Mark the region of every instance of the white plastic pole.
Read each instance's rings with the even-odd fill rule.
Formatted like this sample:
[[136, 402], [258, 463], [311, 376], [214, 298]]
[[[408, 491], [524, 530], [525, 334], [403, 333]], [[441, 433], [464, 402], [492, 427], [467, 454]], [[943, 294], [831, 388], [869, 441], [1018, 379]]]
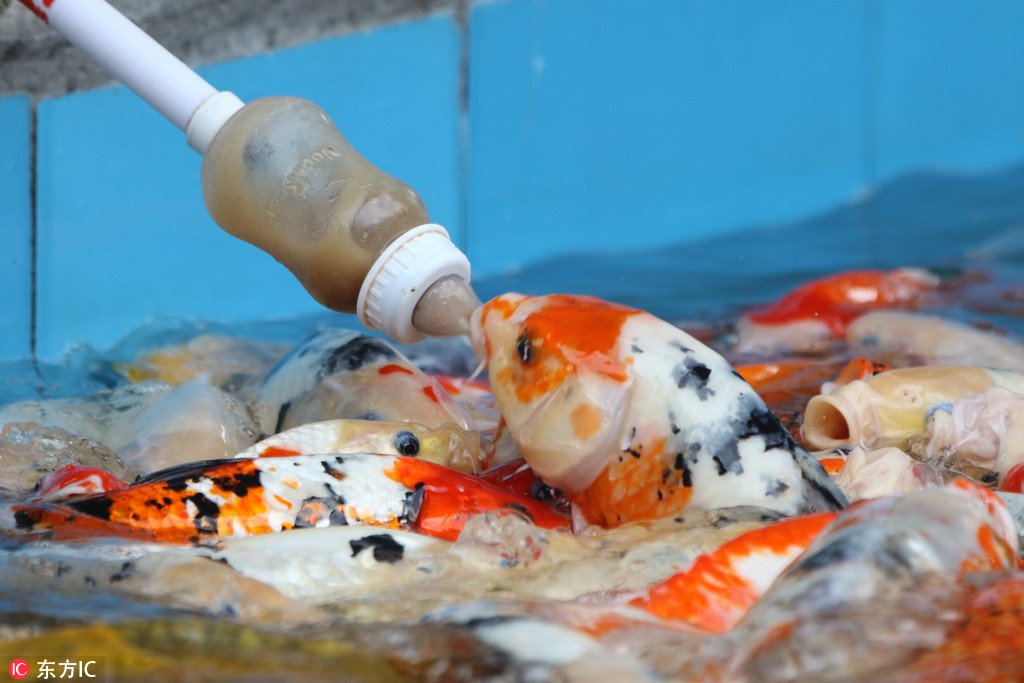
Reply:
[[20, 0], [86, 54], [111, 75], [122, 82], [184, 132], [192, 116], [203, 103], [217, 93], [216, 89], [125, 17], [103, 0]]

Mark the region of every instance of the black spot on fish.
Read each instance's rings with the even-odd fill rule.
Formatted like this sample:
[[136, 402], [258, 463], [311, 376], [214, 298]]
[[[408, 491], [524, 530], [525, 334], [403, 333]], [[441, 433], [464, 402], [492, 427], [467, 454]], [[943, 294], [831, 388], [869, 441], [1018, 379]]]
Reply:
[[336, 373], [340, 370], [349, 371], [354, 371], [358, 370], [368, 363], [384, 360], [397, 359], [399, 354], [385, 341], [377, 338], [360, 335], [334, 350], [327, 358], [324, 363], [319, 378]]
[[359, 555], [363, 550], [372, 549], [373, 558], [378, 561], [393, 564], [403, 559], [404, 547], [387, 534], [375, 534], [352, 540], [349, 543], [352, 550], [352, 557]]
[[788, 484], [778, 479], [777, 479], [767, 487], [765, 495], [768, 497], [777, 497], [779, 496], [790, 488]]
[[635, 426], [631, 428], [629, 438], [631, 441], [635, 436], [637, 431]]
[[636, 353], [643, 353], [644, 351], [643, 349], [636, 344], [632, 344], [631, 347], [631, 352]]
[[85, 576], [83, 581], [86, 586], [93, 587], [97, 587], [97, 582], [93, 577], [89, 576]]
[[738, 443], [735, 441], [728, 441], [720, 446], [715, 452], [712, 458], [718, 467], [717, 472], [719, 476], [723, 476], [728, 472], [738, 475], [742, 474], [744, 470], [738, 450]]
[[622, 451], [628, 454], [637, 459], [641, 458], [642, 452], [637, 449], [627, 448]]
[[168, 480], [165, 484], [168, 489], [175, 492], [182, 492], [188, 489], [189, 483], [189, 478], [177, 478]]
[[658, 500], [661, 501], [664, 499], [664, 495], [662, 490], [658, 488], [657, 494]]
[[114, 583], [119, 582], [131, 577], [135, 572], [135, 568], [132, 562], [126, 560], [122, 565], [118, 572], [112, 575], [109, 580], [110, 583]]
[[751, 408], [747, 420], [737, 430], [737, 439], [741, 440], [759, 435], [764, 437], [765, 450], [781, 449], [786, 450], [794, 450], [798, 447], [790, 434], [782, 425], [774, 414], [763, 405], [756, 405]]
[[69, 500], [65, 504], [69, 507], [85, 514], [104, 520], [109, 520], [111, 515], [111, 511], [114, 501], [112, 498], [101, 495], [88, 498], [82, 498], [74, 500]]
[[415, 435], [408, 431], [402, 431], [395, 435], [394, 441], [396, 449], [401, 455], [408, 456], [415, 456], [419, 453], [420, 447], [420, 441]]
[[19, 510], [14, 513], [15, 527], [22, 530], [31, 530], [40, 521], [41, 517], [40, 511]]
[[664, 468], [661, 476], [661, 480], [663, 484], [667, 483], [672, 474], [672, 470], [668, 468]]
[[381, 421], [381, 416], [377, 413], [372, 411], [368, 411], [354, 417], [353, 419], [356, 419], [372, 421]]
[[686, 346], [677, 340], [673, 340], [669, 342], [670, 346], [677, 349], [681, 351], [685, 354], [693, 353], [692, 349]]
[[326, 474], [339, 481], [344, 480], [346, 477], [345, 473], [335, 468], [333, 464], [329, 461], [321, 461], [322, 468]]
[[154, 508], [159, 511], [166, 510], [167, 505], [160, 500], [153, 499], [149, 499], [144, 502], [145, 506]]
[[324, 519], [328, 520], [328, 524], [334, 526], [342, 526], [347, 525], [347, 520], [342, 513], [338, 519], [334, 513], [339, 511], [340, 507], [344, 505], [344, 500], [338, 496], [333, 498], [326, 498], [310, 497], [303, 501], [296, 515], [294, 528], [316, 528]]
[[411, 523], [417, 520], [422, 507], [424, 495], [425, 495], [424, 484], [421, 482], [416, 484], [413, 490], [406, 493], [402, 512], [399, 519]]
[[217, 532], [217, 522], [220, 512], [219, 505], [202, 493], [198, 492], [190, 496], [184, 498], [185, 501], [190, 501], [197, 507], [197, 513], [193, 521], [193, 525], [200, 534], [213, 534]]
[[227, 475], [210, 477], [211, 482], [221, 489], [230, 492], [239, 497], [245, 497], [252, 489], [261, 487], [260, 474], [258, 470], [241, 472], [235, 472]]
[[329, 518], [329, 522], [330, 526], [345, 526], [349, 523], [344, 511], [341, 507], [335, 507], [330, 511]]
[[672, 370], [672, 377], [678, 388], [693, 390], [702, 402], [715, 395], [714, 390], [706, 386], [711, 375], [711, 368], [691, 357], [687, 357]]

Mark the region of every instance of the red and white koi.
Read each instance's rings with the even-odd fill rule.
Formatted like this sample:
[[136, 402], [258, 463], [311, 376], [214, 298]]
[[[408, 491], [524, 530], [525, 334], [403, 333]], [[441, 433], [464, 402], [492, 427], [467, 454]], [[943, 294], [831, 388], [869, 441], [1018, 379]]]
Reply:
[[80, 465], [69, 464], [44, 476], [39, 482], [33, 500], [46, 501], [56, 501], [72, 497], [102, 493], [123, 489], [127, 487], [127, 483], [104, 470], [98, 468]]
[[851, 322], [869, 310], [890, 307], [907, 307], [918, 301], [923, 293], [938, 286], [940, 280], [928, 271], [916, 268], [904, 268], [891, 271], [860, 270], [846, 272], [812, 281], [800, 286], [772, 304], [758, 308], [741, 317], [737, 323], [737, 339], [733, 350], [739, 353], [774, 353], [780, 351], [810, 352], [824, 349], [831, 341], [843, 339]]
[[671, 515], [689, 506], [704, 509], [743, 505], [759, 506], [787, 514], [838, 509], [846, 500], [813, 458], [800, 448], [761, 399], [720, 355], [679, 329], [644, 312], [589, 297], [552, 295], [539, 298], [507, 293], [488, 302], [474, 315], [472, 337], [477, 354], [487, 361], [492, 389], [509, 430], [532, 469], [548, 484], [565, 491], [587, 521], [608, 526]]

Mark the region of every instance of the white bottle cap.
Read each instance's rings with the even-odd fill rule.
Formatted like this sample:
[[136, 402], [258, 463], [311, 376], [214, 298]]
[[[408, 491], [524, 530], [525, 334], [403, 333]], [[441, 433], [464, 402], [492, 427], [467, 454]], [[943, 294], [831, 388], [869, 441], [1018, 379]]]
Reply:
[[452, 275], [459, 276], [468, 282], [470, 278], [470, 265], [467, 257], [452, 243], [446, 230], [441, 225], [427, 224], [413, 229], [397, 237], [380, 255], [369, 271], [362, 285], [357, 302], [357, 312], [362, 323], [368, 327], [382, 331], [398, 343], [412, 343], [426, 337], [413, 327], [412, 320], [415, 307], [421, 297], [429, 287], [442, 278]]
[[227, 121], [238, 111], [243, 108], [244, 104], [236, 95], [227, 91], [221, 91], [206, 99], [196, 110], [189, 120], [186, 132], [186, 138], [188, 145], [201, 154], [205, 154], [215, 135]]

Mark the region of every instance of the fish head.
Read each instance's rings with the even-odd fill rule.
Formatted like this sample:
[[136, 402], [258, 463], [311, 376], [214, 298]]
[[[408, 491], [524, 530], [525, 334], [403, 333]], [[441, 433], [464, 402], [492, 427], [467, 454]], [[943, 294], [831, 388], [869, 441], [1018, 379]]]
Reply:
[[618, 445], [629, 405], [634, 380], [618, 349], [623, 324], [638, 311], [590, 297], [561, 295], [537, 296], [506, 294], [489, 301], [473, 315], [471, 338], [477, 355], [487, 363], [493, 393], [508, 429], [531, 468], [547, 483], [570, 493], [584, 490], [622, 449]]

